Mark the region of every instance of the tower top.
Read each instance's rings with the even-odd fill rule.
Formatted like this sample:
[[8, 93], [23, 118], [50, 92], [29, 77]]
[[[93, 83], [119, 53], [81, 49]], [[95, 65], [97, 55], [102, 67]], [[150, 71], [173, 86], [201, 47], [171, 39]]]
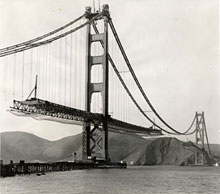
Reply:
[[106, 16], [110, 16], [109, 9], [109, 5], [108, 4], [104, 4], [102, 7], [102, 10], [98, 10], [96, 12], [95, 9], [93, 13], [92, 11], [92, 7], [90, 6], [86, 6], [85, 11], [86, 16], [84, 17], [89, 18], [90, 18], [96, 15], [101, 13]]
[[109, 14], [109, 5], [108, 4], [104, 4], [102, 8], [103, 13], [104, 12], [108, 12]]

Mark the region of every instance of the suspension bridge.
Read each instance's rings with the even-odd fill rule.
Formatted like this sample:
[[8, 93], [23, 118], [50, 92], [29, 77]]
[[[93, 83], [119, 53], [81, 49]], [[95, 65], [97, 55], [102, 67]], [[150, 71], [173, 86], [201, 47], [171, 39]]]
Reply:
[[[172, 127], [166, 122], [154, 107], [144, 90], [135, 72], [127, 55], [111, 18], [108, 5], [103, 5], [102, 10], [92, 12], [91, 7], [86, 7], [85, 13], [76, 19], [63, 26], [43, 35], [30, 40], [15, 45], [0, 49], [1, 70], [4, 71], [3, 85], [4, 85], [3, 91], [6, 100], [10, 94], [14, 98], [12, 107], [10, 109], [11, 113], [23, 116], [27, 116], [64, 123], [75, 124], [83, 126], [83, 130], [82, 151], [84, 160], [95, 158], [100, 161], [109, 163], [110, 159], [108, 152], [108, 132], [125, 133], [153, 136], [158, 136], [164, 133], [174, 135], [189, 135], [196, 134], [196, 145], [201, 146], [204, 150], [204, 140], [205, 136], [208, 145], [208, 137], [205, 124], [204, 113], [196, 113], [191, 124], [188, 129], [183, 132]], [[203, 154], [197, 152], [195, 163], [203, 163]], [[157, 117], [157, 122], [153, 119]]]

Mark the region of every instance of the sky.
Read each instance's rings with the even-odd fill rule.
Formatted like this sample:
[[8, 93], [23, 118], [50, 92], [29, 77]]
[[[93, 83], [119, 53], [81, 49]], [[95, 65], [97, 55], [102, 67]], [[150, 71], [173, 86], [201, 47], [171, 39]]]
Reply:
[[[100, 0], [101, 4], [109, 4], [112, 19], [135, 72], [146, 93], [157, 110], [168, 123], [176, 128], [181, 128], [183, 132], [189, 125], [196, 111], [204, 111], [210, 143], [220, 143], [220, 81], [219, 50], [219, 0], [214, 0], [210, 1], [204, 0], [178, 1], [180, 0], [112, 0]], [[65, 24], [82, 14], [87, 6], [92, 5], [92, 1], [88, 0], [15, 0], [0, 0], [0, 36], [1, 48], [15, 44], [38, 36], [44, 34]], [[30, 132], [47, 139], [54, 140], [81, 132], [81, 127], [53, 122], [47, 121], [37, 121], [31, 118], [18, 117], [13, 115], [6, 111], [10, 105], [10, 102], [6, 102], [1, 92], [0, 105], [0, 132], [16, 130]], [[193, 135], [190, 139], [195, 140]], [[95, 1], [97, 6], [98, 1]]]

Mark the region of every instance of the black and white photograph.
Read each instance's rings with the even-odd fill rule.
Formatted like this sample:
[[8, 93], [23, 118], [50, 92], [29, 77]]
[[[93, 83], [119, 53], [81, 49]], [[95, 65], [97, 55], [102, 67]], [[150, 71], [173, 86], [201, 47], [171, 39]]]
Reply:
[[0, 0], [0, 194], [168, 194], [216, 194], [220, 192], [220, 34], [220, 0], [73, 0]]

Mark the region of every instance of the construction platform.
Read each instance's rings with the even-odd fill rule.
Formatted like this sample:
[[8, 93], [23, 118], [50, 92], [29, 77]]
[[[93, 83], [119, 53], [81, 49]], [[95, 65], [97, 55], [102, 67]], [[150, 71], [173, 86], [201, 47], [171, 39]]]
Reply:
[[20, 175], [27, 175], [34, 174], [34, 173], [38, 175], [44, 174], [48, 172], [63, 171], [67, 171], [83, 169], [113, 169], [111, 168], [123, 169], [127, 168], [127, 163], [123, 161], [119, 162], [113, 162], [107, 163], [88, 161], [65, 161], [49, 163], [27, 163], [26, 164], [24, 160], [21, 160], [20, 163], [13, 163], [13, 161], [10, 162], [10, 164], [3, 164], [3, 161], [1, 161], [0, 170], [0, 176], [2, 177], [6, 177]]

